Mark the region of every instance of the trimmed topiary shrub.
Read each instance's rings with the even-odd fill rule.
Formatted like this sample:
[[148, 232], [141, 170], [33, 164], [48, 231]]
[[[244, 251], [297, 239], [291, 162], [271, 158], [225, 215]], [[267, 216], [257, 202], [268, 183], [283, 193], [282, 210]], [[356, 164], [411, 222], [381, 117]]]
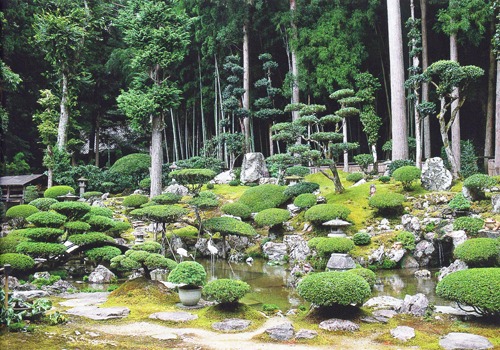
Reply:
[[0, 253], [16, 253], [16, 248], [19, 243], [24, 241], [28, 241], [28, 239], [24, 234], [25, 229], [21, 229], [19, 230], [14, 230], [12, 231], [7, 235], [1, 238], [0, 239]]
[[294, 201], [294, 205], [300, 208], [308, 208], [312, 207], [317, 204], [317, 196], [311, 193], [304, 193], [297, 196]]
[[36, 228], [28, 228], [24, 230], [23, 235], [28, 238], [34, 241], [49, 242], [55, 242], [64, 234], [64, 230], [59, 229], [55, 228], [38, 227]]
[[87, 191], [89, 192], [84, 192], [82, 196], [85, 200], [90, 200], [90, 199], [94, 200], [102, 197], [103, 193], [104, 192], [98, 191]]
[[174, 222], [180, 219], [183, 215], [187, 215], [190, 211], [177, 205], [155, 205], [153, 206], [146, 207], [139, 209], [135, 209], [129, 213], [133, 216], [140, 217], [160, 223], [167, 223]]
[[254, 219], [257, 224], [261, 226], [268, 226], [273, 227], [271, 226], [282, 225], [286, 221], [290, 219], [290, 213], [287, 209], [271, 208], [270, 209], [266, 209], [257, 213]]
[[47, 227], [58, 228], [62, 226], [65, 222], [67, 218], [63, 215], [52, 211], [42, 212], [44, 211], [30, 215], [27, 219], [27, 221], [33, 224], [38, 227]]
[[33, 214], [40, 212], [35, 206], [27, 204], [17, 205], [9, 208], [5, 214], [6, 219], [10, 222], [11, 226], [15, 228], [21, 228], [27, 224], [27, 218]]
[[210, 190], [214, 189], [215, 187], [214, 183], [208, 183], [206, 186], [207, 189]]
[[338, 204], [320, 204], [312, 207], [307, 210], [304, 217], [307, 221], [313, 222], [315, 224], [319, 224], [330, 220], [337, 219], [346, 220], [351, 211], [346, 207], [342, 205]]
[[383, 193], [379, 194], [374, 194], [369, 200], [369, 205], [374, 208], [378, 210], [379, 213], [384, 214], [384, 213], [388, 214], [392, 214], [401, 212], [403, 208], [403, 204], [405, 200], [405, 196], [401, 194], [395, 193]]
[[168, 281], [172, 283], [181, 284], [188, 286], [201, 286], [205, 285], [207, 276], [204, 267], [200, 264], [194, 261], [185, 261], [180, 263], [169, 273], [168, 277]]
[[248, 206], [252, 212], [259, 212], [265, 209], [274, 208], [278, 207], [282, 204], [287, 200], [287, 196], [283, 193], [285, 188], [282, 186], [271, 184], [262, 185], [250, 188], [243, 193], [239, 200], [239, 202]]
[[465, 216], [466, 217], [460, 217], [456, 219], [453, 223], [453, 229], [456, 230], [463, 230], [467, 233], [472, 236], [476, 236], [478, 232], [478, 231], [482, 229], [484, 225], [484, 220], [480, 218], [477, 218]]
[[17, 253], [28, 255], [32, 257], [49, 259], [48, 258], [61, 255], [66, 252], [66, 247], [62, 244], [57, 243], [35, 242], [31, 242], [27, 241], [25, 242], [21, 242], [16, 248]]
[[413, 233], [406, 231], [402, 231], [397, 235], [396, 239], [397, 241], [402, 243], [403, 247], [404, 248], [410, 251], [412, 251], [415, 249], [416, 245], [415, 243], [416, 239]]
[[298, 294], [307, 301], [317, 306], [323, 307], [326, 306], [361, 304], [369, 298], [371, 294], [371, 290], [370, 286], [363, 277], [353, 273], [349, 273], [333, 271], [334, 272], [325, 272], [315, 273], [305, 276], [299, 283], [297, 289]]
[[221, 207], [221, 211], [226, 214], [234, 216], [239, 217], [244, 220], [245, 220], [250, 218], [252, 213], [249, 207], [246, 205], [242, 203], [238, 202], [233, 202], [235, 203], [229, 203], [225, 204]]
[[355, 183], [359, 181], [364, 178], [364, 174], [360, 172], [352, 172], [354, 173], [350, 173], [346, 176], [346, 180], [351, 182]]
[[24, 272], [33, 269], [35, 265], [35, 261], [29, 256], [23, 254], [13, 253], [7, 253], [3, 254], [0, 254], [0, 267], [6, 264], [10, 264], [14, 272]]
[[89, 233], [81, 234], [75, 234], [68, 237], [68, 240], [73, 243], [77, 245], [82, 245], [99, 243], [108, 242], [112, 242], [113, 240], [111, 237], [103, 233], [99, 232], [87, 232]]
[[500, 316], [500, 268], [473, 268], [452, 273], [446, 276], [437, 284], [436, 293], [442, 297], [457, 303], [461, 309], [472, 311], [488, 316]]
[[358, 154], [353, 157], [354, 161], [358, 164], [363, 172], [363, 173], [367, 174], [368, 172], [368, 166], [373, 163], [374, 163], [374, 159], [372, 154]]
[[125, 271], [136, 270], [141, 268], [144, 270], [144, 274], [147, 279], [151, 279], [150, 271], [160, 268], [172, 271], [177, 266], [176, 262], [159, 254], [141, 250], [130, 249], [123, 255], [117, 256], [111, 259], [110, 264], [111, 268], [121, 271]]
[[391, 180], [390, 176], [388, 176], [382, 175], [384, 176], [380, 176], [378, 180], [383, 183], [387, 183], [390, 182], [390, 178]]
[[289, 198], [298, 196], [299, 195], [305, 193], [312, 193], [319, 189], [319, 184], [310, 182], [306, 182], [304, 181], [287, 187], [286, 188], [283, 192], [285, 196]]
[[484, 199], [485, 195], [484, 190], [494, 186], [498, 183], [494, 178], [484, 174], [474, 174], [465, 179], [462, 185], [467, 188], [473, 200], [477, 200]]
[[104, 247], [99, 247], [93, 248], [85, 252], [86, 257], [97, 264], [99, 264], [103, 262], [110, 262], [112, 258], [113, 258], [122, 254], [119, 248], [111, 246], [102, 246]]
[[308, 167], [302, 166], [290, 166], [292, 167], [288, 167], [285, 171], [285, 174], [288, 176], [297, 176], [304, 177], [310, 174], [310, 170]]
[[58, 198], [56, 197], [67, 195], [68, 193], [75, 194], [75, 190], [71, 187], [69, 186], [62, 185], [58, 186], [53, 186], [44, 191], [44, 198], [52, 198], [57, 200]]
[[413, 181], [420, 179], [421, 175], [421, 171], [418, 167], [411, 165], [407, 166], [404, 166], [397, 169], [392, 173], [393, 178], [397, 181], [401, 182], [404, 190], [409, 191], [412, 189], [412, 185]]
[[64, 225], [70, 235], [72, 234], [83, 233], [89, 231], [91, 227], [88, 223], [80, 221], [74, 221], [70, 222], [66, 222]]
[[375, 284], [376, 280], [376, 274], [372, 271], [366, 268], [360, 267], [359, 268], [351, 269], [346, 271], [346, 273], [353, 273], [358, 275], [365, 279], [365, 281], [369, 284], [370, 288], [373, 288]]
[[492, 238], [476, 238], [467, 240], [456, 247], [453, 253], [456, 258], [461, 260], [471, 267], [492, 267], [500, 264], [500, 241]]
[[232, 180], [228, 182], [228, 185], [231, 186], [238, 186], [240, 185], [240, 181], [235, 179], [236, 180]]
[[325, 258], [329, 258], [332, 253], [347, 253], [355, 247], [353, 241], [348, 238], [344, 237], [315, 237], [308, 241], [308, 245], [310, 249], [315, 249], [319, 255]]
[[189, 238], [195, 238], [197, 237], [199, 232], [198, 228], [197, 228], [193, 226], [189, 225], [184, 227], [172, 230], [172, 234], [178, 236], [178, 237]]
[[61, 214], [66, 216], [68, 220], [72, 221], [81, 218], [91, 210], [91, 206], [89, 204], [80, 202], [59, 202], [51, 205], [50, 209], [51, 209]]
[[152, 253], [159, 253], [161, 250], [161, 244], [156, 242], [150, 241], [135, 245], [130, 248], [133, 250], [139, 250], [146, 251]]
[[182, 198], [182, 196], [177, 194], [171, 193], [163, 193], [152, 198], [151, 200], [159, 205], [174, 204], [178, 203]]
[[137, 194], [132, 194], [132, 195], [125, 197], [123, 201], [123, 205], [130, 208], [137, 208], [142, 207], [140, 206], [149, 202], [149, 197], [145, 195]]
[[145, 191], [149, 191], [151, 186], [151, 181], [150, 177], [147, 177], [143, 179], [139, 182], [139, 188]]
[[113, 181], [119, 188], [120, 191], [126, 188], [134, 187], [149, 174], [149, 168], [151, 165], [151, 158], [149, 154], [135, 153], [120, 158], [113, 164], [109, 170], [109, 173]]
[[359, 232], [355, 234], [354, 234], [352, 239], [354, 244], [358, 246], [360, 246], [367, 245], [371, 243], [371, 236], [367, 233], [363, 232]]
[[170, 172], [169, 177], [176, 180], [180, 184], [185, 186], [188, 188], [189, 192], [195, 195], [199, 193], [204, 184], [205, 184], [214, 178], [218, 174], [212, 170], [208, 169], [182, 169]]
[[453, 198], [448, 204], [449, 208], [453, 209], [455, 211], [468, 211], [471, 206], [471, 202], [461, 193], [457, 193]]
[[390, 163], [387, 167], [387, 169], [389, 173], [390, 176], [392, 176], [395, 170], [404, 166], [414, 166], [415, 164], [415, 162], [411, 160], [405, 160], [401, 159], [399, 160], [395, 160]]
[[214, 300], [219, 303], [237, 303], [244, 295], [250, 291], [250, 286], [245, 282], [240, 280], [228, 279], [218, 279], [208, 282], [203, 288], [203, 295], [210, 300]]
[[255, 236], [257, 234], [251, 225], [234, 218], [228, 217], [216, 217], [207, 220], [203, 222], [203, 228], [213, 233], [219, 232], [222, 235], [251, 236]]
[[113, 227], [107, 230], [109, 234], [113, 237], [119, 237], [122, 232], [129, 230], [132, 226], [127, 222], [121, 221], [117, 221], [113, 220]]
[[92, 216], [104, 216], [109, 218], [113, 218], [113, 212], [111, 209], [104, 207], [99, 207], [91, 206], [91, 209], [89, 213], [84, 216], [83, 220], [87, 220], [88, 219]]
[[107, 217], [101, 216], [91, 216], [87, 221], [87, 223], [91, 226], [91, 230], [94, 231], [99, 232], [103, 232], [111, 229], [115, 227], [115, 222], [114, 220]]
[[59, 202], [55, 199], [51, 198], [39, 198], [34, 200], [29, 203], [30, 205], [34, 206], [41, 211], [47, 211], [49, 210], [51, 205]]

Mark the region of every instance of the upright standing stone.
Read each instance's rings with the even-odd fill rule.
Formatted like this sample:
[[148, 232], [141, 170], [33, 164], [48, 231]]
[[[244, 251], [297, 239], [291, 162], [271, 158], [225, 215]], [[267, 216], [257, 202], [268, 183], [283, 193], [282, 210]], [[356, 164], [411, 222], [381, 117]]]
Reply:
[[434, 191], [445, 191], [451, 189], [452, 179], [452, 175], [450, 171], [445, 168], [442, 158], [436, 157], [427, 159], [422, 167], [421, 183], [423, 187], [427, 190]]
[[250, 183], [259, 181], [260, 178], [269, 176], [268, 170], [265, 163], [265, 159], [262, 153], [247, 153], [244, 157], [241, 169], [240, 181], [243, 183]]

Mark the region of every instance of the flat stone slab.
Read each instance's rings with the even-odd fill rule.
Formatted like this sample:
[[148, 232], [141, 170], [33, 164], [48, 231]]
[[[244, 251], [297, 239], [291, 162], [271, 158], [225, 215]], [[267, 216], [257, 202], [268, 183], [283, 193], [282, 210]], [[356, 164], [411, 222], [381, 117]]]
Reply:
[[187, 312], [178, 311], [180, 312], [160, 312], [154, 313], [149, 316], [150, 319], [156, 319], [164, 321], [179, 322], [185, 322], [197, 319], [199, 315], [195, 315]]
[[219, 331], [229, 332], [234, 331], [240, 331], [245, 329], [249, 327], [251, 323], [251, 321], [242, 319], [232, 318], [230, 319], [226, 319], [222, 321], [213, 323], [212, 328]]
[[435, 308], [434, 312], [458, 316], [481, 316], [481, 315], [475, 312], [468, 312], [455, 308], [451, 306], [435, 306]]
[[289, 340], [293, 338], [295, 333], [291, 322], [287, 322], [283, 323], [268, 329], [266, 329], [266, 332], [272, 339], [280, 341], [285, 341]]
[[13, 295], [14, 298], [18, 298], [24, 301], [32, 300], [37, 298], [48, 297], [49, 293], [47, 291], [41, 290], [31, 290], [29, 291], [14, 291], [12, 295]]
[[376, 309], [380, 309], [399, 310], [403, 304], [403, 300], [389, 296], [381, 296], [377, 297], [374, 297], [365, 302], [363, 306], [366, 307], [370, 307]]
[[391, 335], [395, 338], [402, 341], [407, 341], [415, 337], [415, 331], [412, 327], [404, 326], [399, 326], [395, 328], [390, 330]]
[[60, 305], [70, 307], [85, 306], [89, 306], [101, 304], [106, 301], [109, 294], [108, 292], [99, 292], [95, 293], [79, 293], [73, 294], [63, 295], [63, 299], [64, 298], [70, 299], [59, 303]]
[[170, 333], [168, 328], [157, 324], [145, 322], [136, 322], [122, 325], [99, 325], [99, 331], [108, 334], [116, 335], [133, 336], [148, 336], [152, 337], [156, 339], [165, 340], [172, 340], [178, 338], [176, 334]]
[[126, 317], [130, 314], [130, 309], [123, 307], [119, 307], [101, 308], [94, 306], [80, 306], [68, 310], [64, 313], [89, 318], [95, 320], [104, 320], [122, 318]]
[[371, 324], [380, 323], [387, 323], [389, 319], [385, 317], [381, 316], [368, 316], [360, 319], [362, 322]]
[[450, 333], [443, 337], [439, 340], [439, 344], [443, 349], [448, 350], [477, 350], [488, 349], [493, 348], [493, 344], [486, 338], [482, 336], [466, 333]]
[[313, 339], [317, 337], [318, 336], [318, 332], [312, 330], [304, 329], [300, 329], [295, 335], [295, 339]]
[[330, 319], [323, 321], [319, 324], [319, 328], [329, 331], [351, 331], [351, 332], [360, 330], [359, 329], [359, 325], [353, 322], [346, 320], [339, 319], [333, 318], [334, 319]]
[[375, 310], [372, 314], [374, 317], [378, 317], [391, 318], [398, 314], [397, 313], [397, 312], [393, 310], [381, 309], [379, 310]]

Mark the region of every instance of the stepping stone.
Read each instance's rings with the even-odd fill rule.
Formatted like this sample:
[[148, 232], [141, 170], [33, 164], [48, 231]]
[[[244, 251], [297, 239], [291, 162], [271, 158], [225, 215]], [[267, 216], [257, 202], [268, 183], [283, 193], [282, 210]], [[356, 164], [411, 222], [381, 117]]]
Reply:
[[398, 314], [397, 313], [397, 312], [393, 310], [379, 309], [381, 310], [376, 310], [372, 313], [373, 317], [378, 317], [391, 318]]
[[242, 319], [232, 318], [230, 319], [226, 319], [222, 321], [218, 322], [212, 324], [212, 328], [219, 331], [229, 332], [234, 331], [240, 331], [245, 329], [249, 327], [251, 323], [251, 321]]
[[12, 295], [14, 298], [18, 298], [24, 301], [29, 301], [35, 299], [49, 296], [49, 292], [42, 290], [31, 290], [29, 291], [14, 291]]
[[89, 318], [95, 320], [104, 320], [122, 318], [127, 317], [131, 310], [125, 307], [120, 307], [100, 308], [93, 306], [80, 306], [68, 310], [64, 313]]
[[325, 320], [319, 324], [319, 328], [329, 331], [351, 331], [351, 332], [359, 330], [359, 325], [353, 322], [347, 320], [337, 319], [333, 319]]
[[477, 350], [488, 349], [493, 348], [493, 344], [486, 338], [482, 336], [466, 333], [450, 333], [440, 339], [439, 344], [443, 349], [448, 350]]
[[391, 335], [395, 338], [402, 341], [407, 341], [415, 337], [415, 331], [413, 328], [406, 326], [399, 326], [395, 328], [390, 330]]
[[272, 339], [281, 341], [285, 341], [289, 340], [293, 338], [295, 333], [292, 325], [291, 322], [285, 322], [285, 323], [278, 325], [268, 329], [266, 329], [266, 332]]
[[302, 329], [298, 331], [295, 336], [295, 339], [313, 339], [318, 336], [318, 332], [312, 330]]
[[197, 319], [198, 317], [199, 316], [186, 312], [178, 311], [180, 312], [160, 312], [154, 313], [149, 316], [150, 319], [158, 319], [163, 321], [180, 322], [185, 322]]
[[60, 305], [70, 307], [88, 306], [105, 303], [109, 294], [108, 292], [99, 292], [95, 293], [81, 293], [71, 294], [63, 297], [71, 299], [59, 303]]
[[388, 318], [381, 316], [367, 316], [369, 317], [364, 317], [360, 319], [362, 322], [371, 324], [380, 323], [386, 323], [388, 322]]
[[403, 300], [399, 299], [389, 296], [380, 296], [378, 297], [374, 297], [365, 302], [363, 306], [366, 307], [370, 307], [376, 309], [382, 309], [399, 310], [403, 304]]

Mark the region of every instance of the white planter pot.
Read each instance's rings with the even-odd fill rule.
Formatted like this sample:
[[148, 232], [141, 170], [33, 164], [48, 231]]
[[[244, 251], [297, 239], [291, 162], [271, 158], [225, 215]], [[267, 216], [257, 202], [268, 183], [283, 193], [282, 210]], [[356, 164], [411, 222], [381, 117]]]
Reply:
[[197, 304], [201, 298], [202, 290], [201, 286], [197, 288], [190, 289], [180, 288], [178, 289], [179, 293], [179, 297], [181, 302], [184, 306], [192, 306], [197, 305]]

